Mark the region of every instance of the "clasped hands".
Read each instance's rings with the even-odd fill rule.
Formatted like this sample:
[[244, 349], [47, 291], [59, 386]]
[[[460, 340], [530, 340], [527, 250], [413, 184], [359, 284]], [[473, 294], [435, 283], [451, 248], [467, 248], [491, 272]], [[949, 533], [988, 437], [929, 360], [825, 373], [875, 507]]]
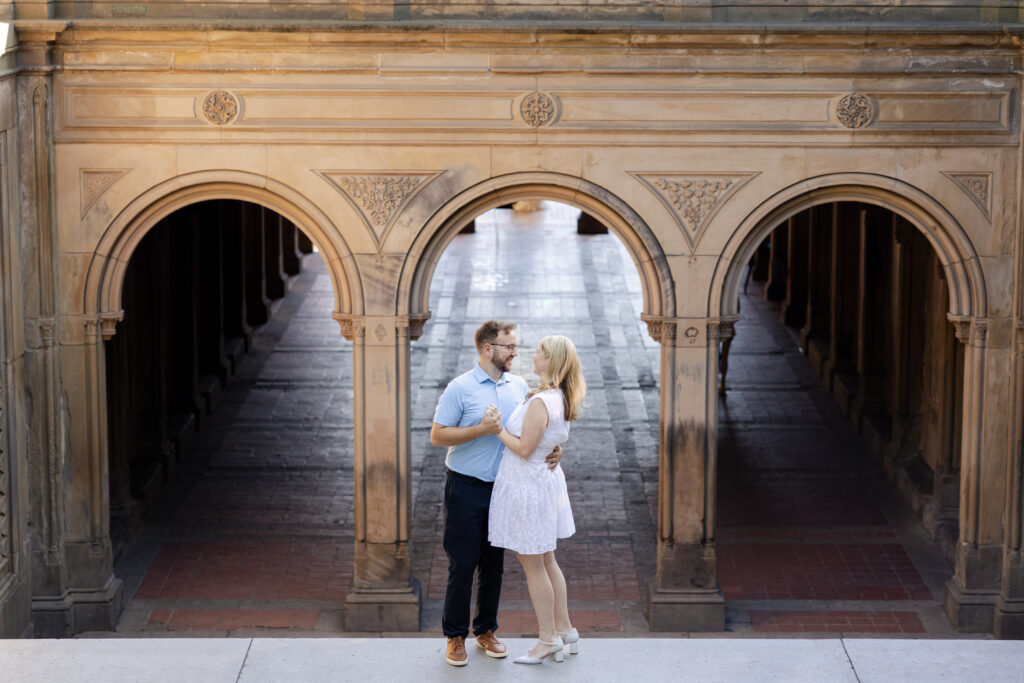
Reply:
[[[502, 417], [496, 406], [492, 404], [487, 407], [480, 424], [488, 435], [499, 435], [503, 430]], [[562, 458], [563, 452], [560, 445], [556, 445], [552, 451], [545, 459], [549, 469], [554, 470]]]

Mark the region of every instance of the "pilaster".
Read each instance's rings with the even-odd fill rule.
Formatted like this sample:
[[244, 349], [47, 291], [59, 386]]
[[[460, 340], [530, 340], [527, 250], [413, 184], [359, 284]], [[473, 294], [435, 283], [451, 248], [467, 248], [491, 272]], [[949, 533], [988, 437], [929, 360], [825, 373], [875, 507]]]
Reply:
[[351, 631], [419, 631], [420, 597], [419, 583], [412, 575], [409, 548], [411, 521], [411, 478], [409, 342], [420, 335], [425, 317], [391, 316], [358, 316], [335, 314], [345, 337], [353, 342], [354, 382], [355, 559], [352, 585], [345, 599], [345, 629]]
[[1005, 515], [1006, 523], [1000, 595], [997, 600], [994, 616], [994, 632], [997, 638], [1012, 639], [1024, 639], [1024, 321], [1016, 321], [1014, 333], [1014, 352], [1013, 367], [1014, 371], [1013, 400], [1010, 408], [1012, 419], [1011, 447], [1007, 463], [1006, 481], [1007, 485]]
[[968, 632], [992, 632], [994, 624], [995, 606], [1000, 593], [1004, 536], [1002, 526], [1006, 460], [1002, 457], [998, 434], [988, 422], [993, 418], [986, 409], [986, 399], [990, 383], [995, 383], [987, 348], [991, 319], [962, 317], [949, 315], [956, 328], [957, 338], [965, 345], [963, 426], [961, 452], [960, 536], [956, 547], [955, 574], [947, 584], [944, 608], [947, 616], [957, 630]]
[[658, 542], [656, 575], [648, 600], [648, 622], [653, 631], [724, 631], [724, 601], [716, 579], [714, 538], [715, 482], [715, 451], [717, 422], [716, 373], [719, 340], [731, 334], [732, 320], [645, 317], [651, 336], [661, 342], [661, 357], [658, 500]]

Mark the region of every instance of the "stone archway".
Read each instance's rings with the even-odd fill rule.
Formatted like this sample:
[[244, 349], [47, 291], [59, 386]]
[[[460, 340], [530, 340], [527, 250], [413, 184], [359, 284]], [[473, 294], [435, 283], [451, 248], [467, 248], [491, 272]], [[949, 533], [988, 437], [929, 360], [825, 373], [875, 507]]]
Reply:
[[[968, 234], [948, 210], [926, 193], [902, 181], [874, 174], [844, 173], [811, 178], [780, 191], [753, 210], [733, 232], [719, 260], [709, 294], [708, 309], [729, 327], [738, 317], [738, 295], [744, 269], [763, 239], [787, 220], [823, 203], [856, 202], [886, 209], [920, 232], [934, 251], [948, 287], [949, 310], [945, 317], [954, 325], [957, 339], [964, 344], [963, 373], [962, 436], [960, 440], [960, 467], [959, 539], [956, 545], [956, 573], [946, 586], [945, 609], [954, 626], [962, 630], [990, 630], [998, 584], [983, 578], [982, 566], [1000, 562], [995, 556], [1002, 542], [1002, 530], [992, 523], [994, 511], [1003, 508], [1003, 493], [997, 478], [1006, 466], [991, 457], [997, 451], [998, 431], [987, 426], [984, 405], [999, 381], [992, 377], [992, 363], [986, 360], [990, 300], [981, 260]], [[717, 460], [717, 438], [709, 441], [709, 460]], [[710, 425], [717, 425], [717, 406], [709, 404]], [[714, 348], [710, 361], [717, 364], [718, 348]], [[709, 490], [714, 490], [714, 482], [709, 482]]]
[[176, 177], [151, 188], [127, 205], [108, 226], [95, 248], [85, 279], [82, 316], [74, 316], [84, 327], [83, 344], [62, 347], [62, 366], [76, 377], [75, 387], [67, 392], [67, 410], [76, 424], [76, 433], [70, 440], [70, 459], [75, 462], [76, 478], [67, 495], [69, 502], [85, 511], [78, 534], [88, 539], [81, 547], [82, 563], [94, 567], [91, 574], [107, 576], [104, 600], [110, 607], [113, 622], [120, 611], [120, 581], [114, 576], [110, 528], [108, 470], [108, 433], [105, 358], [103, 341], [111, 338], [124, 314], [121, 305], [121, 291], [131, 254], [150, 230], [177, 210], [207, 200], [240, 200], [272, 210], [293, 223], [319, 248], [330, 273], [335, 304], [335, 317], [361, 310], [362, 292], [356, 269], [351, 265], [352, 257], [340, 233], [323, 212], [297, 192], [273, 180], [242, 171], [208, 171]]
[[[399, 314], [422, 321], [430, 315], [427, 306], [431, 277], [442, 252], [455, 235], [480, 212], [521, 199], [547, 199], [582, 209], [602, 223], [620, 238], [636, 267], [642, 283], [644, 307], [643, 318], [652, 337], [661, 343], [660, 363], [658, 489], [658, 536], [657, 567], [648, 602], [648, 619], [652, 630], [722, 630], [724, 622], [723, 604], [712, 572], [705, 569], [710, 561], [703, 549], [706, 539], [699, 516], [703, 506], [693, 504], [704, 497], [703, 459], [694, 463], [688, 455], [702, 435], [691, 438], [696, 417], [688, 412], [696, 406], [686, 398], [694, 382], [703, 383], [702, 370], [695, 377], [682, 370], [690, 361], [679, 361], [695, 352], [692, 321], [683, 321], [676, 318], [675, 283], [665, 254], [656, 236], [632, 208], [603, 188], [586, 180], [554, 173], [526, 172], [491, 178], [453, 197], [430, 217], [415, 239], [402, 268], [398, 300]], [[677, 337], [676, 328], [687, 333]]]

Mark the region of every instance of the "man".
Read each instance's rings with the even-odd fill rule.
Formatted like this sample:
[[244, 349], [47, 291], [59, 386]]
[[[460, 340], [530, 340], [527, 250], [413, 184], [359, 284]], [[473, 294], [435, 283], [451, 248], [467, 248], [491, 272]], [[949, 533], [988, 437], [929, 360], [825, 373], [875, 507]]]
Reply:
[[[490, 498], [503, 447], [497, 436], [503, 428], [503, 422], [526, 397], [528, 386], [522, 378], [509, 372], [518, 349], [514, 323], [490, 319], [475, 332], [475, 344], [480, 358], [474, 369], [452, 380], [438, 401], [430, 436], [431, 445], [449, 447], [446, 459], [447, 477], [444, 497], [445, 519], [443, 545], [449, 560], [449, 571], [441, 625], [447, 638], [446, 661], [453, 666], [467, 665], [465, 639], [469, 634], [471, 597], [474, 572], [478, 573], [476, 614], [472, 624], [477, 644], [490, 657], [505, 658], [508, 650], [496, 637], [498, 605], [503, 571], [504, 549], [491, 546], [487, 539]], [[561, 448], [556, 448], [546, 459], [553, 468], [561, 457]]]

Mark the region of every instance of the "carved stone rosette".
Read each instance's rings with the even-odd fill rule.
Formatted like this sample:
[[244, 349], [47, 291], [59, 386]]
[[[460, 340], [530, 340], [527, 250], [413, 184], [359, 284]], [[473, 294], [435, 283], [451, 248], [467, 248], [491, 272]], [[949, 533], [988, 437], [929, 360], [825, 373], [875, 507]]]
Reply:
[[234, 94], [225, 90], [217, 90], [207, 94], [202, 103], [202, 112], [207, 121], [216, 125], [225, 125], [235, 120], [240, 112], [240, 102]]
[[854, 92], [846, 95], [839, 99], [836, 108], [835, 115], [840, 124], [847, 128], [856, 129], [866, 126], [874, 120], [876, 113], [876, 106], [873, 99], [866, 95]]
[[560, 114], [560, 104], [557, 97], [545, 92], [535, 91], [524, 96], [520, 101], [518, 109], [521, 118], [524, 124], [536, 128], [550, 126], [556, 122]]

